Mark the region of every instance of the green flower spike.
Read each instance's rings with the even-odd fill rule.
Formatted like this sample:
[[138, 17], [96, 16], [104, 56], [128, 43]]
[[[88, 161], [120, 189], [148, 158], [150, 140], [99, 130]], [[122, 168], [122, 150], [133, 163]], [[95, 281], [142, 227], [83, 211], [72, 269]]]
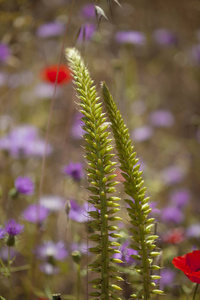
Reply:
[[96, 211], [88, 212], [91, 219], [90, 225], [95, 232], [88, 238], [97, 244], [95, 247], [90, 248], [90, 252], [96, 254], [96, 260], [90, 264], [91, 271], [98, 272], [98, 277], [90, 281], [93, 287], [96, 291], [89, 293], [93, 300], [104, 299], [104, 300], [113, 299], [120, 299], [116, 294], [122, 289], [112, 281], [122, 279], [116, 274], [118, 269], [112, 264], [120, 261], [111, 257], [116, 253], [120, 252], [115, 249], [116, 243], [110, 240], [110, 237], [118, 237], [118, 227], [110, 224], [119, 220], [115, 215], [119, 210], [119, 204], [116, 202], [121, 199], [110, 195], [115, 192], [115, 185], [118, 183], [113, 180], [117, 176], [113, 174], [115, 163], [110, 160], [115, 155], [111, 153], [113, 147], [109, 138], [108, 125], [106, 121], [105, 115], [102, 111], [102, 104], [97, 96], [96, 87], [94, 86], [88, 70], [85, 65], [78, 51], [74, 48], [66, 49], [66, 56], [73, 74], [75, 83], [77, 87], [78, 97], [80, 101], [79, 111], [85, 116], [81, 119], [85, 122], [83, 128], [86, 132], [84, 136], [86, 142], [85, 149], [85, 157], [88, 163], [87, 174], [90, 185], [87, 189], [91, 192], [88, 202], [94, 205]]
[[153, 262], [153, 258], [160, 254], [160, 253], [154, 250], [156, 246], [155, 243], [157, 236], [152, 234], [152, 229], [154, 226], [154, 218], [149, 218], [148, 216], [151, 211], [151, 209], [148, 203], [149, 198], [145, 196], [146, 188], [143, 186], [144, 182], [142, 176], [142, 172], [139, 171], [139, 165], [137, 165], [138, 159], [136, 159], [136, 153], [132, 144], [128, 130], [118, 109], [105, 83], [102, 83], [102, 91], [104, 99], [111, 123], [119, 158], [119, 161], [121, 165], [122, 175], [125, 179], [124, 186], [125, 193], [133, 199], [125, 199], [125, 200], [129, 207], [127, 208], [130, 218], [132, 237], [132, 243], [130, 247], [138, 251], [138, 255], [134, 255], [134, 258], [140, 262], [136, 269], [141, 277], [140, 285], [137, 293], [131, 296], [134, 298], [139, 299], [151, 299], [151, 294], [162, 294], [161, 290], [155, 288], [155, 284], [153, 280], [161, 278], [160, 276], [152, 275], [153, 270], [158, 270], [160, 266], [156, 266]]

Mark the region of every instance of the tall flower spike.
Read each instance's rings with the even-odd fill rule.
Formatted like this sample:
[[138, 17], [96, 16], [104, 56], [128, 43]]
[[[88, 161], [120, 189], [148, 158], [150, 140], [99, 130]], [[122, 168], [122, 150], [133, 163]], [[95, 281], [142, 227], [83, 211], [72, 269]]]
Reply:
[[137, 271], [141, 277], [140, 287], [143, 289], [138, 289], [137, 294], [131, 295], [134, 298], [147, 300], [151, 298], [151, 294], [162, 294], [162, 291], [155, 289], [153, 280], [158, 279], [158, 275], [152, 275], [152, 271], [160, 268], [153, 264], [153, 258], [160, 254], [154, 250], [156, 246], [154, 242], [157, 236], [151, 234], [151, 230], [154, 225], [154, 219], [147, 216], [152, 211], [148, 203], [149, 198], [144, 196], [147, 188], [143, 187], [144, 182], [141, 175], [143, 173], [139, 171], [139, 165], [137, 165], [136, 153], [132, 150], [134, 149], [131, 142], [129, 132], [115, 103], [105, 83], [102, 83], [102, 91], [104, 99], [111, 123], [112, 123], [112, 127], [119, 159], [121, 165], [122, 175], [125, 179], [124, 186], [125, 193], [134, 200], [126, 199], [125, 200], [129, 207], [127, 208], [130, 218], [132, 237], [131, 235], [132, 241], [131, 248], [138, 251], [138, 255], [132, 255], [136, 260], [140, 261]]
[[90, 293], [96, 300], [101, 299], [108, 300], [111, 298], [116, 299], [120, 299], [115, 293], [122, 289], [111, 281], [116, 280], [122, 280], [122, 278], [116, 275], [117, 269], [111, 264], [122, 261], [111, 257], [116, 253], [120, 252], [113, 247], [119, 244], [110, 240], [110, 237], [114, 238], [119, 237], [117, 226], [109, 225], [116, 221], [121, 220], [121, 218], [115, 216], [115, 213], [119, 211], [119, 204], [116, 202], [121, 199], [110, 195], [115, 192], [115, 185], [118, 183], [113, 180], [117, 176], [112, 172], [116, 171], [114, 167], [116, 163], [111, 162], [111, 158], [115, 155], [111, 153], [113, 148], [111, 144], [112, 139], [109, 139], [108, 124], [102, 110], [102, 105], [99, 101], [95, 87], [88, 71], [79, 53], [76, 49], [66, 49], [66, 55], [73, 74], [80, 100], [80, 111], [84, 116], [82, 119], [84, 123], [83, 129], [87, 132], [84, 135], [86, 143], [85, 148], [86, 152], [85, 157], [88, 163], [87, 174], [90, 185], [88, 189], [91, 193], [88, 202], [94, 205], [96, 210], [88, 213], [91, 218], [90, 225], [95, 232], [88, 238], [97, 244], [95, 247], [90, 248], [90, 252], [96, 254], [96, 260], [90, 265], [91, 271], [99, 273], [99, 277], [90, 281], [96, 291]]

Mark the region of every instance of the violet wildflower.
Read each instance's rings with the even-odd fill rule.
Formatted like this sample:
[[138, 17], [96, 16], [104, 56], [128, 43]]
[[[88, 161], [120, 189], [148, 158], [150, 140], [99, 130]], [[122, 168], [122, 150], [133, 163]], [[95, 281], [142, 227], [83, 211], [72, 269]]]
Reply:
[[199, 239], [200, 237], [200, 223], [195, 223], [197, 224], [193, 224], [189, 226], [186, 230], [186, 236], [189, 238], [195, 238]]
[[190, 192], [186, 189], [177, 189], [179, 190], [175, 190], [172, 194], [171, 192], [170, 199], [170, 200], [172, 204], [180, 209], [181, 209], [187, 205], [189, 201], [190, 197]]
[[174, 271], [170, 269], [165, 268], [161, 270], [161, 274], [159, 275], [161, 275], [160, 284], [160, 289], [163, 290], [164, 288], [172, 285], [174, 281], [175, 277], [175, 273]]
[[30, 178], [28, 177], [23, 177], [19, 176], [15, 181], [15, 187], [18, 193], [26, 195], [32, 195], [34, 192], [34, 184]]
[[8, 221], [5, 226], [5, 232], [8, 236], [7, 235], [6, 245], [10, 247], [15, 245], [15, 237], [21, 233], [23, 231], [24, 227], [24, 226], [18, 223], [13, 219], [12, 219]]
[[92, 23], [86, 23], [82, 25], [79, 33], [78, 40], [81, 41], [86, 41], [90, 40], [93, 36], [95, 32], [96, 28], [94, 24]]
[[84, 133], [86, 133], [84, 129], [81, 127], [85, 124], [84, 123], [81, 118], [83, 117], [83, 114], [79, 113], [76, 113], [74, 119], [73, 126], [72, 124], [71, 134], [74, 139], [78, 139], [82, 138]]
[[175, 184], [180, 182], [184, 179], [185, 175], [185, 171], [179, 166], [173, 165], [168, 167], [161, 172], [161, 177], [163, 181], [166, 185], [170, 185]]
[[59, 272], [59, 268], [55, 266], [50, 263], [44, 263], [40, 265], [40, 268], [41, 272], [45, 273], [47, 275], [53, 275], [58, 273]]
[[93, 4], [86, 4], [81, 10], [81, 14], [85, 17], [90, 19], [91, 18], [95, 18], [95, 5]]
[[129, 248], [129, 241], [125, 241], [127, 242], [123, 243], [119, 250], [120, 250], [120, 253], [115, 253], [113, 257], [120, 260], [129, 265], [130, 265], [136, 262], [134, 258], [130, 255], [136, 255], [139, 253], [136, 250]]
[[40, 198], [40, 204], [44, 207], [48, 209], [49, 211], [56, 212], [62, 210], [60, 209], [64, 209], [65, 203], [65, 199], [58, 196], [49, 195], [45, 195]]
[[144, 34], [140, 32], [136, 31], [120, 31], [116, 33], [115, 38], [119, 43], [127, 43], [137, 45], [144, 45], [146, 42], [146, 38]]
[[152, 137], [153, 133], [153, 129], [151, 127], [147, 126], [142, 126], [137, 128], [132, 131], [132, 137], [134, 141], [141, 142], [148, 140]]
[[176, 45], [178, 40], [176, 35], [171, 31], [167, 29], [162, 29], [155, 30], [153, 34], [154, 39], [159, 45], [164, 46]]
[[37, 35], [42, 38], [46, 38], [51, 37], [62, 35], [65, 29], [64, 25], [62, 23], [56, 22], [50, 22], [42, 25], [37, 29]]
[[56, 260], [61, 261], [65, 259], [67, 257], [68, 253], [65, 246], [64, 242], [60, 241], [56, 243], [55, 243], [51, 241], [46, 241], [41, 245], [37, 247], [36, 253], [39, 258], [40, 259], [45, 260], [49, 262], [52, 262], [52, 260]]
[[5, 237], [6, 233], [4, 228], [0, 228], [0, 239], [3, 239]]
[[184, 220], [184, 215], [180, 209], [176, 207], [168, 206], [170, 207], [167, 207], [163, 208], [161, 213], [162, 221], [166, 223], [170, 223], [179, 224], [183, 222]]
[[75, 221], [80, 223], [87, 222], [88, 222], [89, 218], [87, 212], [90, 211], [94, 210], [94, 208], [90, 206], [89, 208], [88, 205], [85, 201], [84, 204], [82, 206], [78, 204], [75, 200], [70, 200], [70, 203], [71, 207], [69, 213], [69, 218]]
[[8, 59], [10, 56], [10, 51], [9, 47], [5, 44], [4, 43], [0, 43], [0, 62], [1, 62], [5, 63]]
[[47, 217], [49, 213], [48, 209], [45, 207], [41, 205], [33, 204], [31, 204], [24, 210], [23, 214], [23, 218], [27, 221], [28, 221], [32, 223], [39, 223], [39, 224], [43, 222]]
[[174, 121], [174, 117], [171, 112], [170, 112], [166, 110], [156, 110], [150, 114], [150, 121], [152, 125], [159, 127], [171, 127], [173, 125]]
[[[45, 141], [41, 140], [38, 135], [38, 131], [36, 127], [29, 125], [25, 125], [14, 128], [8, 135], [7, 135], [1, 138], [0, 139], [0, 149], [3, 150], [8, 151], [12, 157], [16, 158], [34, 156], [42, 156], [45, 150]], [[51, 153], [51, 149], [50, 145], [47, 145], [47, 155]]]
[[84, 176], [83, 167], [82, 163], [76, 163], [70, 162], [68, 165], [63, 168], [63, 173], [67, 175], [72, 178], [75, 182], [79, 182]]

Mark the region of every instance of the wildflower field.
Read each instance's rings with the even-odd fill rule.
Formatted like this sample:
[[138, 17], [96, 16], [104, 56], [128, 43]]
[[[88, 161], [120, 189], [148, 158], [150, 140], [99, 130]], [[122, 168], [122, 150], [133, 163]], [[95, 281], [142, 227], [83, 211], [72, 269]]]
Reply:
[[200, 299], [200, 185], [200, 8], [199, 0], [95, 0], [0, 0], [0, 204], [0, 300], [86, 300], [134, 299], [157, 300], [166, 299], [195, 300]]

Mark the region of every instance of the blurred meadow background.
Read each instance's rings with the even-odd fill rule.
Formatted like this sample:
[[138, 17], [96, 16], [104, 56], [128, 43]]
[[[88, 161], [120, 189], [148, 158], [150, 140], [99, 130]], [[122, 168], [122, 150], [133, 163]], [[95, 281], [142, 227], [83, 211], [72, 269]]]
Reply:
[[[62, 293], [62, 299], [87, 299], [88, 287], [87, 282], [88, 278], [87, 263], [92, 259], [87, 250], [88, 243], [86, 176], [80, 115], [77, 111], [76, 97], [66, 59], [62, 54], [65, 47], [78, 47], [100, 91], [100, 81], [106, 81], [129, 129], [139, 159], [152, 209], [151, 213], [156, 220], [156, 231], [159, 236], [157, 243], [162, 252], [160, 259], [161, 273], [160, 287], [164, 289], [164, 296], [156, 296], [155, 299], [191, 299], [193, 291], [193, 283], [172, 265], [172, 259], [176, 256], [184, 254], [200, 247], [200, 206], [199, 202], [200, 188], [199, 180], [200, 164], [199, 154], [200, 136], [200, 4], [198, 0], [183, 1], [175, 0], [120, 0], [121, 7], [114, 1], [75, 0], [72, 9], [72, 0], [0, 0], [0, 183], [0, 253], [1, 261], [0, 294], [5, 300], [41, 299], [51, 299], [51, 293]], [[119, 225], [123, 243], [122, 252], [124, 264], [119, 267], [124, 277], [122, 299], [129, 299], [133, 289], [128, 283], [135, 261], [130, 257], [127, 249], [129, 229], [126, 225], [127, 215], [122, 201], [121, 213], [124, 223]], [[102, 8], [106, 15], [98, 19], [95, 14], [94, 4]], [[123, 178], [117, 167], [117, 179], [121, 182], [117, 190], [121, 191]], [[56, 74], [61, 58], [61, 66], [55, 89]], [[69, 21], [67, 35], [66, 28]]]

